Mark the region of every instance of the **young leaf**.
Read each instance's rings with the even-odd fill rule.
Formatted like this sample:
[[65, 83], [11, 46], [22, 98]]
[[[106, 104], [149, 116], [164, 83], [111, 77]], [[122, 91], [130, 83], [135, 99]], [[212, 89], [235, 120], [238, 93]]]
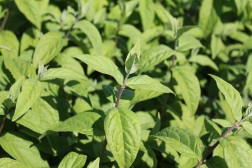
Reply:
[[101, 55], [103, 54], [102, 39], [100, 34], [96, 27], [91, 23], [89, 21], [83, 20], [78, 22], [77, 22], [74, 27], [74, 28], [78, 28], [79, 29], [88, 36], [89, 39], [94, 48], [95, 53], [96, 51], [95, 55]]
[[13, 32], [7, 30], [2, 32], [1, 31], [0, 38], [0, 44], [1, 46], [5, 46], [5, 48], [8, 48], [6, 49], [2, 49], [0, 50], [3, 56], [17, 57], [19, 52], [19, 42], [16, 36]]
[[193, 36], [184, 34], [185, 35], [180, 36], [178, 40], [178, 46], [177, 50], [180, 51], [188, 51], [188, 50], [202, 47], [202, 45], [199, 40], [198, 40], [194, 37]]
[[37, 2], [34, 0], [15, 0], [15, 2], [19, 10], [24, 14], [27, 19], [39, 29], [41, 28], [41, 18], [40, 7], [39, 7]]
[[93, 112], [83, 112], [75, 115], [62, 122], [60, 122], [57, 126], [52, 129], [50, 129], [51, 131], [60, 132], [77, 132], [82, 134], [89, 135], [103, 134], [102, 125], [103, 125], [103, 121], [101, 117], [102, 116], [97, 113]]
[[86, 167], [88, 168], [99, 168], [100, 160], [99, 156], [98, 158], [97, 158]]
[[228, 166], [228, 167], [247, 168], [251, 167], [252, 163], [252, 151], [250, 146], [246, 141], [239, 137], [232, 136], [225, 138], [226, 139], [222, 138], [220, 140], [220, 144], [224, 151], [224, 158]]
[[35, 164], [36, 166], [37, 167], [49, 167], [48, 163], [42, 159], [38, 150], [32, 141], [25, 140], [27, 139], [27, 138], [17, 135], [18, 134], [5, 133], [4, 135], [0, 137], [0, 144], [1, 146], [7, 153], [18, 161], [28, 166], [29, 167], [34, 167]]
[[81, 168], [85, 165], [87, 157], [88, 156], [80, 154], [73, 152], [71, 152], [67, 154], [60, 163], [58, 167], [59, 168]]
[[24, 77], [25, 76], [21, 77], [11, 86], [9, 90], [10, 94], [10, 99], [14, 102], [16, 102], [16, 100], [18, 97], [18, 96], [20, 93], [22, 85], [26, 78]]
[[128, 75], [135, 73], [138, 69], [140, 61], [140, 40], [138, 40], [134, 47], [131, 49], [126, 58], [125, 65], [125, 70]]
[[182, 96], [192, 115], [193, 114], [196, 112], [200, 99], [201, 92], [200, 87], [199, 81], [195, 75], [189, 68], [183, 67], [178, 67], [173, 69], [173, 76], [177, 82], [178, 84], [178, 89], [182, 94]]
[[239, 93], [233, 86], [222, 79], [214, 75], [209, 75], [216, 81], [217, 85], [217, 86], [224, 96], [227, 102], [231, 108], [232, 109], [232, 113], [234, 117], [237, 121], [240, 121], [242, 117], [242, 113], [243, 101], [240, 94]]
[[16, 107], [12, 120], [13, 121], [17, 120], [20, 117], [28, 111], [29, 109], [39, 97], [42, 91], [42, 87], [40, 82], [36, 80], [32, 79], [29, 79], [25, 80], [22, 86], [22, 90], [18, 97]]
[[197, 137], [193, 135], [187, 133], [181, 129], [177, 128], [169, 127], [164, 129], [155, 135], [154, 136], [154, 137], [163, 141], [164, 142], [172, 148], [179, 152], [180, 154], [190, 158], [197, 158], [197, 159], [201, 158], [201, 157], [203, 150], [203, 146], [204, 148], [202, 141]]
[[143, 75], [139, 76], [133, 77], [127, 80], [127, 86], [133, 89], [136, 89], [149, 90], [164, 93], [173, 93], [173, 91], [166, 86], [162, 84], [157, 80], [146, 75]]
[[131, 111], [128, 109], [118, 108], [120, 109], [114, 108], [107, 115], [105, 119], [104, 126], [107, 142], [110, 149], [115, 159], [119, 166], [120, 167], [129, 168], [132, 164], [135, 159], [139, 149], [141, 141], [141, 127], [136, 115]]
[[27, 168], [27, 165], [20, 162], [16, 160], [14, 160], [10, 158], [1, 158], [0, 161], [0, 167], [7, 168]]
[[63, 46], [64, 42], [64, 41], [61, 34], [57, 32], [48, 32], [41, 38], [36, 47], [34, 54], [33, 60], [33, 64], [34, 64], [36, 68], [40, 62], [42, 64], [44, 65], [48, 64], [61, 50]]
[[243, 129], [251, 135], [252, 135], [252, 125], [249, 121], [246, 121], [242, 122], [242, 125]]
[[164, 45], [160, 45], [151, 48], [143, 52], [141, 59], [139, 71], [142, 72], [150, 71], [154, 69], [157, 64], [158, 66], [158, 64], [172, 56], [174, 53], [174, 51], [168, 47]]
[[109, 75], [115, 78], [116, 81], [120, 84], [122, 84], [123, 80], [123, 76], [120, 71], [118, 67], [115, 65], [113, 61], [106, 57], [102, 56], [94, 56], [88, 55], [84, 54], [86, 55], [81, 55], [73, 56], [76, 58], [85, 63], [91, 68], [101, 73]]

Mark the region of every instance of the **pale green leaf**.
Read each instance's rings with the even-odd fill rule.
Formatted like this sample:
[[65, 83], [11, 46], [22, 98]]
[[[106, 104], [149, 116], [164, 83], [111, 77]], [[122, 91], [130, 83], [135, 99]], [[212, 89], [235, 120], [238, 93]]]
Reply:
[[22, 90], [18, 97], [16, 107], [12, 120], [13, 121], [17, 120], [20, 117], [28, 111], [29, 109], [39, 97], [42, 91], [42, 87], [40, 82], [36, 80], [32, 79], [29, 79], [25, 80], [22, 86]]
[[249, 0], [237, 0], [233, 1], [235, 2], [237, 10], [237, 14], [240, 15], [246, 10], [246, 6], [248, 2], [249, 4]]
[[0, 137], [0, 144], [1, 146], [7, 153], [18, 161], [26, 165], [28, 166], [26, 167], [34, 167], [35, 164], [36, 166], [37, 167], [49, 167], [48, 163], [44, 160], [41, 157], [39, 151], [34, 144], [34, 142], [25, 139], [28, 139], [26, 138], [21, 136], [21, 135], [9, 133], [5, 133], [4, 135]]
[[173, 76], [177, 82], [178, 84], [178, 89], [182, 95], [183, 98], [185, 102], [191, 113], [192, 114], [194, 114], [196, 111], [197, 110], [200, 99], [201, 93], [199, 81], [197, 77], [195, 75], [190, 68], [184, 67], [177, 67], [173, 69]]
[[202, 47], [202, 45], [199, 40], [198, 40], [194, 37], [193, 36], [184, 34], [185, 35], [180, 36], [178, 40], [178, 45], [177, 50], [180, 51], [188, 51], [188, 50]]
[[57, 110], [52, 107], [44, 100], [40, 98], [38, 98], [36, 102], [32, 105], [32, 110], [30, 110], [24, 114], [21, 118], [17, 120], [17, 123], [22, 125], [32, 130], [41, 134], [42, 134], [54, 125], [59, 122], [59, 115]]
[[222, 41], [221, 37], [214, 35], [212, 35], [211, 38], [211, 42], [210, 46], [212, 55], [212, 58], [215, 59], [218, 54], [223, 50], [225, 49], [225, 47]]
[[227, 102], [231, 108], [232, 112], [232, 113], [234, 117], [237, 121], [240, 121], [242, 117], [242, 113], [243, 101], [240, 94], [233, 86], [222, 79], [214, 75], [209, 75], [216, 81], [217, 85], [217, 86], [224, 96]]
[[135, 73], [138, 69], [140, 61], [140, 40], [138, 40], [136, 44], [134, 46], [129, 52], [126, 58], [125, 63], [125, 70], [128, 75]]
[[141, 55], [141, 60], [139, 70], [140, 72], [144, 72], [153, 70], [155, 67], [157, 65], [163, 61], [167, 59], [173, 55], [174, 53], [174, 51], [168, 47], [164, 45], [158, 45], [160, 46], [155, 46], [143, 52], [142, 57]]
[[10, 94], [10, 99], [14, 102], [16, 102], [16, 100], [18, 97], [18, 96], [20, 93], [22, 85], [26, 78], [24, 77], [25, 76], [21, 77], [11, 86], [9, 90]]
[[105, 119], [104, 126], [107, 142], [110, 149], [115, 159], [119, 166], [120, 167], [129, 168], [132, 164], [136, 157], [140, 146], [141, 140], [141, 127], [136, 115], [131, 111], [128, 109], [119, 108], [119, 109], [113, 108], [107, 115]]
[[98, 30], [93, 24], [88, 21], [84, 20], [77, 22], [74, 27], [74, 28], [78, 28], [79, 29], [84, 33], [86, 34], [90, 41], [94, 49], [96, 55], [102, 55], [103, 53], [102, 43], [102, 39], [100, 34]]
[[155, 135], [154, 136], [154, 137], [163, 141], [167, 145], [179, 152], [180, 154], [190, 158], [201, 158], [202, 156], [201, 157], [204, 147], [202, 141], [197, 137], [188, 133], [181, 129], [177, 128], [170, 127], [164, 129]]
[[13, 32], [7, 30], [2, 32], [1, 31], [0, 38], [0, 45], [5, 47], [5, 49], [0, 49], [1, 52], [3, 56], [17, 57], [19, 52], [19, 42], [16, 36]]
[[[148, 90], [144, 88], [145, 89], [140, 89], [139, 87], [135, 90], [134, 91], [134, 96], [130, 103], [132, 104], [130, 105], [135, 105], [135, 104], [140, 102], [143, 101], [157, 97], [163, 94], [163, 92], [161, 92], [154, 90]], [[174, 92], [169, 92], [172, 93]]]
[[206, 37], [211, 33], [215, 26], [218, 20], [218, 16], [216, 10], [214, 6], [214, 0], [203, 0], [200, 8], [199, 17], [199, 26], [201, 29], [203, 33], [203, 36]]
[[252, 92], [252, 68], [248, 73], [246, 80], [246, 85], [245, 83], [244, 91], [250, 90], [248, 91]]
[[246, 141], [239, 137], [231, 136], [224, 139], [225, 138], [222, 138], [220, 140], [220, 144], [222, 147], [224, 151], [224, 158], [229, 168], [250, 168], [252, 164], [252, 150], [250, 146]]
[[252, 125], [249, 121], [246, 121], [242, 122], [242, 125], [243, 129], [251, 135], [252, 135]]
[[27, 165], [20, 162], [16, 160], [14, 160], [10, 158], [1, 158], [0, 161], [0, 167], [5, 168], [27, 168]]
[[26, 50], [27, 50], [32, 47], [32, 48], [36, 48], [35, 47], [39, 40], [40, 33], [37, 29], [33, 28], [29, 28], [29, 29], [25, 31], [22, 35], [21, 42], [20, 52], [22, 53]]
[[64, 68], [51, 68], [48, 70], [42, 75], [41, 80], [50, 80], [58, 78], [59, 79], [84, 79], [85, 81], [86, 77], [85, 76], [70, 69]]
[[137, 28], [132, 25], [128, 24], [124, 24], [120, 29], [119, 34], [123, 36], [129, 37], [132, 42], [135, 43], [137, 42], [137, 40], [141, 39], [142, 35], [142, 34]]
[[34, 0], [15, 0], [15, 2], [19, 10], [24, 14], [27, 19], [39, 29], [41, 28], [41, 18], [40, 7], [38, 3]]
[[122, 84], [123, 80], [123, 76], [120, 71], [119, 69], [112, 60], [106, 57], [102, 56], [94, 56], [88, 55], [84, 54], [86, 55], [81, 55], [73, 56], [76, 58], [87, 64], [89, 67], [101, 73], [109, 75], [115, 78], [116, 81], [120, 84]]
[[33, 64], [37, 67], [39, 63], [43, 64], [44, 65], [48, 64], [55, 56], [57, 56], [63, 47], [64, 41], [61, 34], [57, 32], [48, 32], [41, 38], [36, 47], [34, 54], [33, 60]]
[[84, 112], [76, 114], [72, 117], [69, 118], [64, 121], [57, 124], [57, 126], [52, 129], [50, 129], [51, 131], [60, 132], [76, 132], [87, 135], [102, 134], [103, 132], [102, 128], [103, 122], [102, 116], [95, 112]]
[[59, 168], [81, 168], [85, 165], [87, 157], [88, 156], [80, 154], [73, 152], [68, 153], [64, 158], [63, 158], [58, 167]]
[[162, 93], [173, 93], [173, 91], [169, 88], [166, 86], [162, 84], [156, 79], [150, 77], [146, 75], [142, 75], [140, 76], [133, 77], [129, 79], [128, 78], [126, 85], [131, 88], [138, 90], [136, 89], [147, 90], [154, 91]]
[[141, 18], [142, 26], [144, 30], [144, 31], [153, 27], [154, 20], [155, 14], [154, 5], [153, 0], [140, 0], [139, 3], [140, 16]]
[[32, 78], [35, 78], [36, 76], [36, 70], [35, 68], [30, 62], [19, 57], [13, 57], [5, 56], [4, 58], [4, 62], [5, 66], [11, 73], [14, 78], [14, 79], [18, 80], [20, 78], [24, 76]]
[[204, 55], [197, 55], [192, 57], [188, 60], [191, 62], [197, 63], [203, 66], [208, 66], [217, 71], [218, 69], [217, 64], [216, 66], [215, 62], [212, 61], [208, 56]]
[[99, 168], [100, 160], [99, 156], [98, 158], [97, 158], [86, 167], [88, 168]]

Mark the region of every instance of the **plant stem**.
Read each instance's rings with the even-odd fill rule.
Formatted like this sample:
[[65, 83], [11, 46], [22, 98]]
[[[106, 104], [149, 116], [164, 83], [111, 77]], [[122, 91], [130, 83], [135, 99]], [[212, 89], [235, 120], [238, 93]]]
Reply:
[[78, 21], [79, 19], [78, 15], [75, 20], [66, 34], [65, 33], [64, 39], [67, 39], [70, 35], [73, 29], [73, 28]]
[[2, 122], [0, 126], [0, 135], [1, 133], [5, 123], [6, 117], [6, 115], [4, 115], [3, 119], [2, 117]]
[[9, 16], [9, 9], [7, 9], [6, 13], [0, 28], [0, 34], [2, 32], [5, 26]]
[[[212, 153], [215, 148], [219, 145], [220, 141], [218, 140], [214, 145], [210, 147], [203, 158], [199, 160], [197, 165], [196, 168], [200, 168], [204, 160], [208, 158]], [[224, 138], [231, 132], [235, 129], [240, 126], [240, 125], [244, 120], [245, 118], [237, 122], [231, 127], [226, 131], [223, 133], [221, 137]]]

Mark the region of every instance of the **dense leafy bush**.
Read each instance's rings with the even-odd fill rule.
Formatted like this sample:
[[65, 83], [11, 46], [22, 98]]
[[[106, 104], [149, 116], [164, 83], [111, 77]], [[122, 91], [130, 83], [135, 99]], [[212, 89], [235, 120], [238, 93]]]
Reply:
[[58, 167], [62, 168], [101, 167], [174, 167], [189, 168], [194, 167], [249, 168], [252, 164], [252, 152], [251, 148], [252, 126], [250, 122], [251, 108], [250, 100], [252, 95], [252, 39], [250, 35], [252, 30], [252, 0], [244, 0], [162, 0], [78, 0], [74, 1], [60, 0], [0, 0], [0, 16], [1, 20], [0, 35], [0, 113], [1, 117], [0, 130], [0, 167]]

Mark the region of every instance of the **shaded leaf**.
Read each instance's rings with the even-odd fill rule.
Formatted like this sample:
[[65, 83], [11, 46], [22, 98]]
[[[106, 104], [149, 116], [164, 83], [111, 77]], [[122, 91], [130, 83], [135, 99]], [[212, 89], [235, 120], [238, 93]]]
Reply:
[[134, 46], [129, 52], [126, 58], [125, 63], [125, 70], [128, 75], [135, 73], [138, 69], [140, 62], [140, 41], [137, 41], [137, 42]]
[[177, 82], [178, 84], [178, 89], [182, 95], [183, 98], [191, 113], [192, 114], [194, 114], [196, 111], [197, 110], [200, 99], [201, 92], [200, 87], [199, 81], [198, 79], [193, 72], [189, 68], [185, 67], [177, 67], [173, 69], [173, 76]]

